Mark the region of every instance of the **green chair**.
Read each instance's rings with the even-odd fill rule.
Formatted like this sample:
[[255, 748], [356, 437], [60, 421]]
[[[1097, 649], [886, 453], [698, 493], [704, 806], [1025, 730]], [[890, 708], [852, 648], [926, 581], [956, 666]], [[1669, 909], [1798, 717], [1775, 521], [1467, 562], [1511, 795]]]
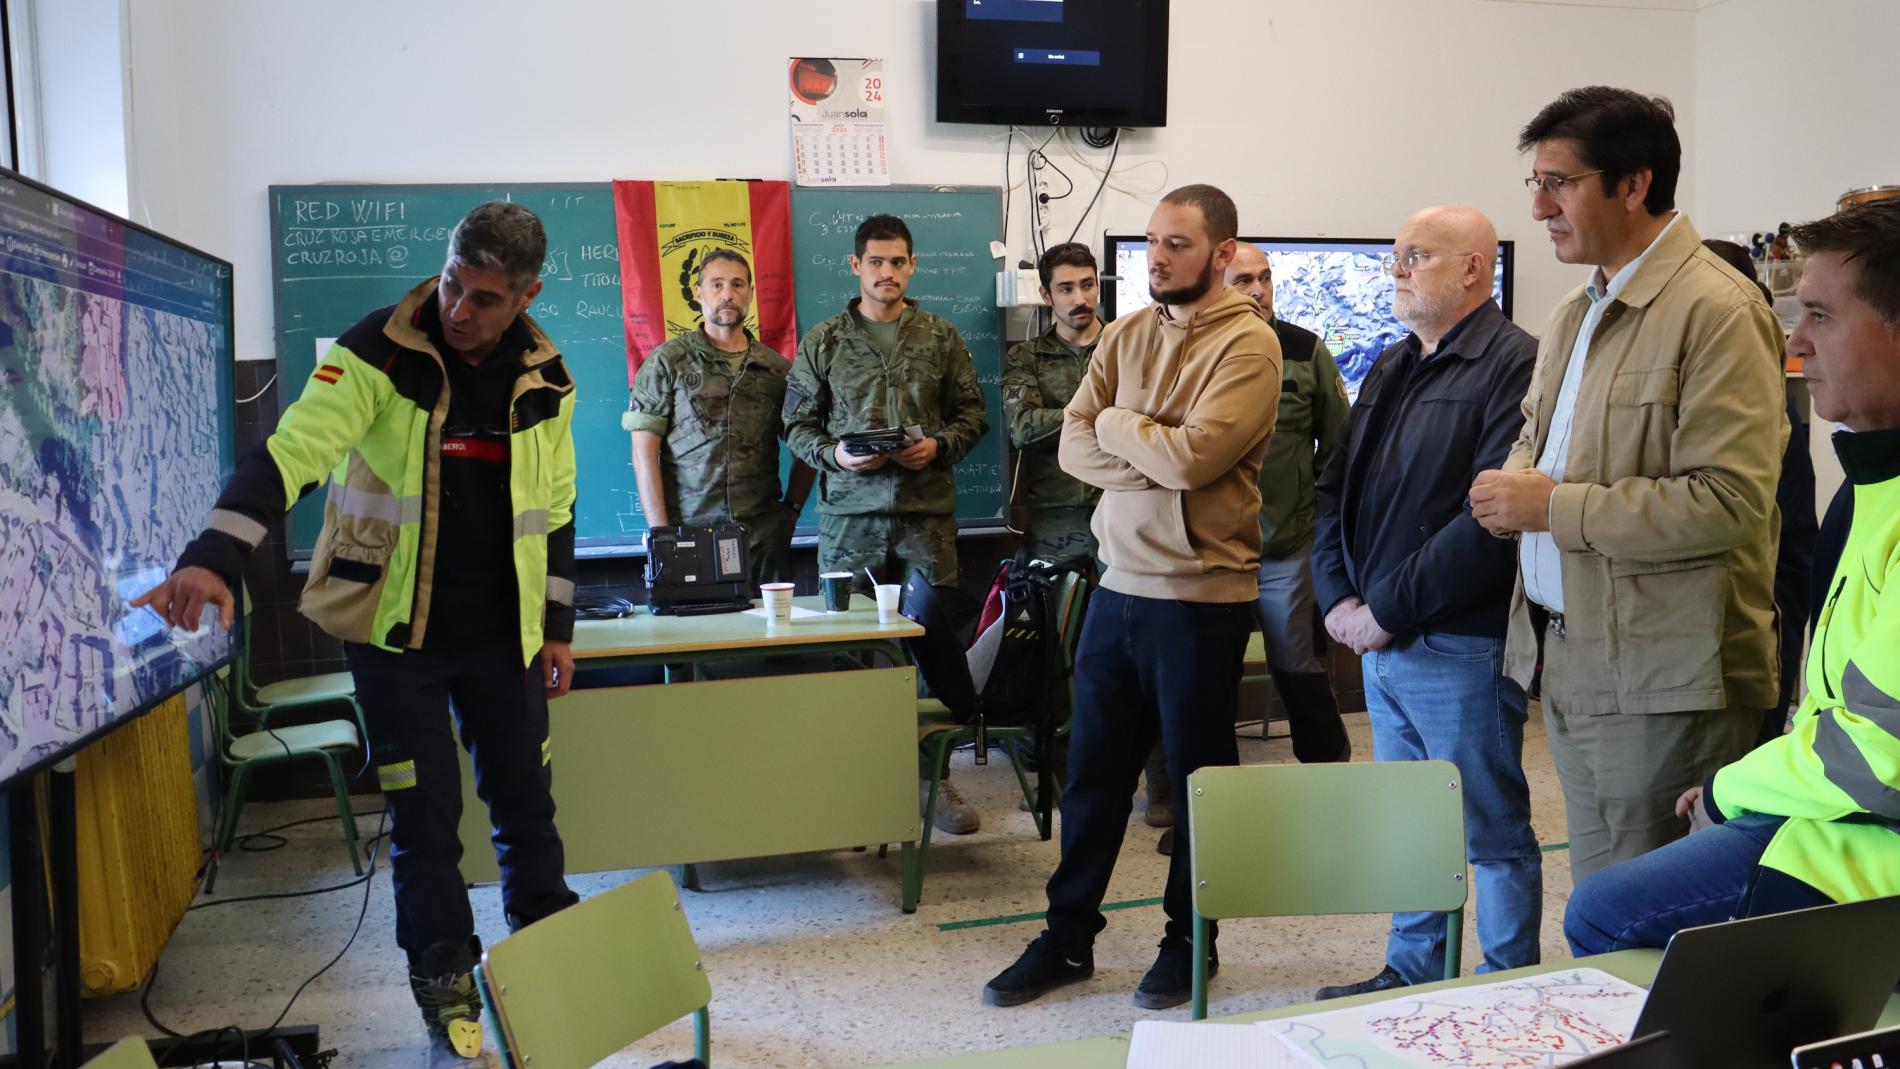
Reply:
[[[950, 709], [935, 699], [918, 699], [918, 743], [931, 757], [932, 776], [923, 811], [914, 887], [903, 898], [913, 904], [919, 899], [945, 763], [952, 748], [975, 741], [975, 728], [957, 723]], [[1023, 798], [1028, 801], [1040, 836], [1045, 841], [1052, 837], [1052, 810], [1060, 801], [1060, 784], [1053, 771], [1049, 769], [1050, 797], [1045, 803], [1030, 780], [1025, 760], [1037, 740], [1034, 726], [985, 726], [988, 740], [1000, 743], [1016, 775]], [[1067, 734], [1070, 728], [1068, 711], [1073, 709], [1073, 671], [1074, 655], [1089, 594], [1088, 580], [1073, 571], [1063, 576], [1056, 598], [1057, 642], [1062, 657], [1060, 669], [1066, 682], [1065, 714], [1053, 734], [1058, 738]]]
[[1460, 775], [1449, 761], [1202, 767], [1188, 778], [1193, 918], [1192, 1019], [1206, 1017], [1208, 921], [1230, 918], [1418, 911], [1447, 913], [1446, 980], [1459, 976], [1464, 906], [1468, 894]]
[[694, 1016], [695, 1056], [710, 1065], [709, 983], [670, 875], [658, 870], [531, 924], [488, 948], [475, 972], [484, 1001], [495, 1021], [498, 1048], [507, 1069], [583, 1069], [687, 1014]]
[[120, 1041], [85, 1064], [85, 1069], [157, 1069], [156, 1062], [145, 1040], [135, 1037], [128, 1037]]
[[[355, 820], [339, 755], [360, 748], [367, 733], [351, 675], [345, 672], [290, 679], [258, 687], [251, 678], [250, 661], [251, 616], [247, 594], [241, 649], [225, 688], [208, 688], [220, 760], [232, 770], [231, 783], [220, 815], [204, 889], [213, 892], [221, 858], [231, 847], [253, 768], [308, 759], [321, 760], [326, 766], [332, 783], [347, 851], [357, 876], [362, 874]], [[283, 711], [322, 705], [348, 705], [354, 717], [273, 728], [269, 719]], [[243, 714], [255, 723], [256, 730], [239, 733], [234, 714]]]

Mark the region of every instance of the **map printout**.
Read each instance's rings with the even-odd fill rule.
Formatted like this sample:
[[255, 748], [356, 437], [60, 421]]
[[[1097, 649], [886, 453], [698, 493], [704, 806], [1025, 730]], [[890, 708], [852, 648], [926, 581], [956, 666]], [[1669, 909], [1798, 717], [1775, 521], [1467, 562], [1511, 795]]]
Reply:
[[0, 175], [0, 782], [55, 757], [113, 723], [179, 690], [232, 655], [235, 636], [212, 623], [189, 635], [169, 629], [149, 610], [128, 610], [127, 603], [163, 578], [187, 542], [199, 532], [232, 462], [230, 266], [20, 181]]
[[1436, 1069], [1458, 1067], [1485, 1069], [1544, 1069], [1558, 1067], [1624, 1042], [1633, 1030], [1647, 994], [1643, 989], [1594, 968], [1575, 968], [1515, 980], [1394, 997], [1376, 1003], [1260, 1023], [1309, 1065], [1358, 1069]]

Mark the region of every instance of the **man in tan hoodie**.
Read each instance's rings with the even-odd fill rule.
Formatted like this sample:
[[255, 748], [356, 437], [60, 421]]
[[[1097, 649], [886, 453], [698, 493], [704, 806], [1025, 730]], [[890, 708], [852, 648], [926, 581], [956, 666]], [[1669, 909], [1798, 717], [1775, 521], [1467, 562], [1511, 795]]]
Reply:
[[[1147, 231], [1150, 290], [1157, 304], [1107, 325], [1086, 376], [1066, 409], [1058, 456], [1063, 470], [1104, 491], [1092, 523], [1105, 573], [1089, 607], [1076, 656], [1076, 706], [1062, 817], [1062, 858], [1048, 885], [1048, 929], [984, 989], [985, 1001], [1000, 1006], [1018, 1005], [1093, 974], [1092, 943], [1106, 923], [1101, 908], [1144, 761], [1158, 734], [1177, 797], [1194, 768], [1239, 762], [1233, 730], [1243, 654], [1252, 626], [1261, 543], [1257, 476], [1279, 402], [1282, 361], [1278, 344], [1259, 306], [1223, 283], [1236, 246], [1237, 213], [1231, 198], [1209, 185], [1190, 185], [1168, 194], [1152, 215]], [[1174, 812], [1180, 847], [1173, 854], [1163, 903], [1168, 919], [1157, 960], [1136, 989], [1135, 1003], [1152, 1010], [1188, 1001], [1192, 969], [1187, 812]], [[1210, 949], [1210, 975], [1219, 962]]]

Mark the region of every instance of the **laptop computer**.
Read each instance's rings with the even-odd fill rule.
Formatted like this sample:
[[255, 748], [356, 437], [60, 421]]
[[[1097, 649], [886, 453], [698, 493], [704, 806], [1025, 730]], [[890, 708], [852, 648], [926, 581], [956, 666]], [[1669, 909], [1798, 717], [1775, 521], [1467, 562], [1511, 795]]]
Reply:
[[1795, 1047], [1873, 1027], [1900, 978], [1900, 896], [1818, 907], [1683, 930], [1670, 939], [1631, 1039], [1667, 1030], [1679, 1065], [1774, 1069], [1786, 1066]]
[[1859, 1033], [1799, 1047], [1792, 1054], [1792, 1069], [1900, 1069], [1900, 1026]]

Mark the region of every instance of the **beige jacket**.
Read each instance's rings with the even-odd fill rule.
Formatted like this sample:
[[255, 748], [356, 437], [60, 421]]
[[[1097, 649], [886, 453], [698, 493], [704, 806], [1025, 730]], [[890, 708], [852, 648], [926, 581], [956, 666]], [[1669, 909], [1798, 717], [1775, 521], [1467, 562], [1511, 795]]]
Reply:
[[[1590, 691], [1562, 695], [1568, 708], [1587, 713], [1649, 713], [1771, 707], [1777, 699], [1777, 637], [1772, 587], [1779, 523], [1774, 494], [1787, 435], [1781, 362], [1783, 332], [1754, 287], [1708, 251], [1685, 217], [1662, 236], [1599, 322], [1579, 388], [1564, 478], [1551, 499], [1551, 534], [1563, 556], [1566, 657], [1604, 667]], [[1524, 408], [1526, 423], [1504, 467], [1530, 469], [1543, 449], [1575, 339], [1590, 303], [1581, 287], [1558, 304], [1543, 335]], [[1506, 673], [1528, 688], [1539, 651], [1520, 574], [1513, 597], [1505, 660]]]
[[1087, 372], [1065, 412], [1059, 448], [1059, 465], [1070, 474], [1105, 491], [1091, 521], [1104, 567], [1103, 587], [1133, 596], [1213, 603], [1245, 602], [1257, 598], [1261, 498], [1256, 479], [1280, 400], [1282, 360], [1278, 343], [1262, 312], [1250, 299], [1224, 286], [1221, 296], [1186, 322], [1170, 319], [1160, 304], [1116, 319], [1105, 328]]

